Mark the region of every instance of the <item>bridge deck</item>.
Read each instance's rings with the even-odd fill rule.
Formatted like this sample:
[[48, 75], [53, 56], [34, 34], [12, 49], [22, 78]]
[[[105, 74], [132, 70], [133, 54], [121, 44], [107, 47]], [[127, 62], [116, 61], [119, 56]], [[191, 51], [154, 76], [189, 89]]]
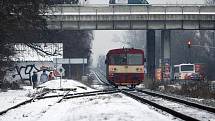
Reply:
[[118, 29], [122, 30], [123, 29], [127, 30], [134, 29], [215, 29], [215, 6], [197, 5], [154, 5], [114, 5], [92, 6], [85, 6], [63, 5], [57, 5], [53, 6], [49, 13], [46, 14], [48, 23], [50, 29], [59, 29], [78, 30], [82, 30], [89, 29], [93, 30], [106, 29], [116, 30]]

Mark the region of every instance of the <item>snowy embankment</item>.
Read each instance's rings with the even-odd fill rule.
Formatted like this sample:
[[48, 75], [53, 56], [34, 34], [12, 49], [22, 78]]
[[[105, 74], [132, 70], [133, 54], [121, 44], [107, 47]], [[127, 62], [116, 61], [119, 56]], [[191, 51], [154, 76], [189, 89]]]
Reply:
[[54, 95], [59, 94], [63, 94], [64, 92], [65, 91], [60, 91], [60, 89], [62, 89], [73, 90], [69, 92], [69, 94], [74, 93], [79, 93], [86, 92], [95, 91], [95, 90], [77, 81], [73, 80], [61, 79], [63, 80], [58, 79], [60, 80], [52, 80], [38, 86], [39, 89], [37, 90], [46, 89], [51, 89], [56, 91], [52, 91], [52, 92], [45, 95], [46, 96]]
[[127, 121], [155, 121], [159, 120], [166, 121], [174, 120], [173, 118], [161, 114], [151, 109], [146, 105], [144, 105], [136, 101], [121, 94], [110, 94], [112, 95], [107, 95], [77, 98], [66, 100], [60, 103], [55, 103], [59, 98], [52, 98], [44, 100], [40, 100], [27, 105], [22, 106], [18, 109], [12, 110], [0, 117], [0, 121], [100, 121], [104, 120], [111, 121], [120, 121], [118, 120]]
[[[63, 80], [57, 79], [59, 80], [52, 80], [42, 84], [37, 87], [40, 88], [40, 87], [43, 88], [55, 89], [59, 89], [63, 88], [66, 89], [70, 89], [77, 88], [78, 90], [76, 91], [83, 92], [85, 90], [86, 92], [86, 90], [93, 91], [92, 89], [83, 84], [79, 82], [74, 80], [62, 79]], [[84, 90], [80, 90], [78, 89], [82, 89]]]
[[[24, 86], [22, 90], [9, 90], [6, 92], [0, 92], [0, 112], [18, 104], [31, 98], [32, 98], [43, 89], [45, 88], [48, 89], [60, 89], [64, 88], [68, 89], [76, 89], [73, 91], [77, 92], [81, 92], [94, 91], [96, 91], [79, 82], [72, 80], [68, 80], [62, 79], [61, 82], [61, 88], [60, 85], [60, 79], [58, 80], [52, 80], [42, 84], [38, 86], [40, 88], [38, 89], [33, 89], [32, 86]], [[56, 91], [54, 92], [46, 94], [48, 95], [54, 95], [63, 93], [63, 91]]]
[[0, 92], [0, 112], [4, 110], [8, 109], [8, 108], [18, 104], [26, 100], [30, 99], [30, 97], [28, 97], [29, 94], [33, 92], [33, 91], [32, 87], [24, 87], [24, 89], [22, 90], [9, 90], [6, 92]]
[[[65, 99], [60, 103], [56, 102], [63, 97], [50, 98], [38, 100], [9, 111], [7, 113], [0, 116], [0, 121], [99, 121], [103, 120], [112, 121], [120, 121], [118, 120], [127, 121], [152, 121], [163, 120], [161, 121], [178, 120], [171, 116], [162, 114], [156, 111], [152, 108], [128, 97], [122, 94], [118, 93], [116, 94], [110, 94], [93, 96], [76, 98], [70, 99]], [[64, 88], [75, 89], [75, 91], [71, 91], [71, 93], [76, 93], [90, 91], [96, 91], [83, 84], [73, 80], [61, 80], [61, 87], [60, 84], [60, 80], [53, 80], [43, 84], [39, 86], [39, 90], [46, 88], [55, 89], [47, 95], [61, 94], [65, 91], [59, 91], [58, 89]], [[0, 105], [8, 105], [12, 98], [8, 98], [5, 102], [1, 103]], [[25, 97], [23, 92], [22, 96], [24, 101], [26, 99], [29, 97]], [[17, 97], [19, 93], [17, 90], [17, 94], [11, 96]], [[23, 90], [27, 95], [28, 91], [27, 90]], [[9, 95], [11, 94], [9, 90], [8, 94]], [[35, 92], [33, 89], [30, 91]]]

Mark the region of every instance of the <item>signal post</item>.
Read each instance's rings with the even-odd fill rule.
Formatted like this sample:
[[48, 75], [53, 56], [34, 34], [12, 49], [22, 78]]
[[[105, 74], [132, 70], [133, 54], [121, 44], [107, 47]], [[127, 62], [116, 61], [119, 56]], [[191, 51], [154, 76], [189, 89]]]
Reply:
[[188, 40], [187, 44], [188, 48], [188, 52], [189, 50], [188, 54], [189, 53], [188, 59], [188, 63], [191, 63], [191, 40]]

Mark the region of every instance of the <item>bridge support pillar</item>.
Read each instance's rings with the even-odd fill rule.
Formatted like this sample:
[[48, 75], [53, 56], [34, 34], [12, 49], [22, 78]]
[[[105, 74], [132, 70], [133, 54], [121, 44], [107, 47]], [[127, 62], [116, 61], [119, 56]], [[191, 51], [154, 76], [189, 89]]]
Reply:
[[171, 45], [170, 34], [170, 30], [162, 30], [161, 33], [161, 62], [162, 74], [163, 80], [170, 80], [171, 75], [170, 71], [171, 73]]
[[153, 88], [153, 83], [155, 79], [155, 30], [147, 30], [147, 49], [146, 47], [147, 51], [146, 49], [147, 53], [147, 76], [146, 74], [147, 78], [145, 80], [145, 84], [147, 88]]

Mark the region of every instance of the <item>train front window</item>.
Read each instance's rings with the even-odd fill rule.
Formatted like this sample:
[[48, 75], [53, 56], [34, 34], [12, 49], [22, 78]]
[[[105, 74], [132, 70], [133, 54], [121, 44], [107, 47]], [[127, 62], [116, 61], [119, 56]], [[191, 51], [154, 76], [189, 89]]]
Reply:
[[181, 71], [193, 71], [194, 69], [194, 65], [181, 65]]
[[127, 56], [128, 60], [127, 64], [128, 62], [128, 65], [139, 65], [143, 64], [143, 56], [140, 54], [128, 54]]
[[128, 65], [126, 64], [131, 65], [139, 65], [143, 64], [143, 56], [140, 54], [126, 54], [128, 55], [124, 54], [113, 54], [115, 55], [111, 55], [110, 58], [110, 64], [117, 65], [126, 65], [124, 64]]
[[111, 63], [110, 61], [110, 63], [114, 65], [122, 65], [127, 63], [127, 59], [126, 54], [114, 54], [116, 55], [111, 55], [110, 58]]

